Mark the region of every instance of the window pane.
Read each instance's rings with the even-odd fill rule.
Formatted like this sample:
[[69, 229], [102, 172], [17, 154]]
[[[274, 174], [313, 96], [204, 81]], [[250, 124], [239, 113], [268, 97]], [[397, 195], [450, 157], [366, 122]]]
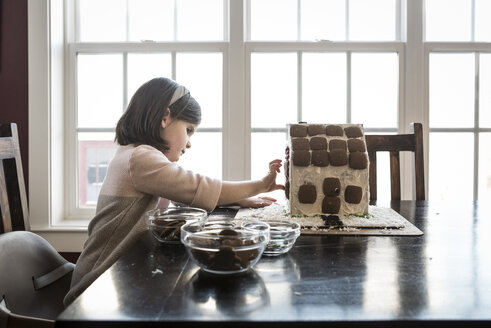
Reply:
[[[285, 151], [287, 143], [287, 133], [273, 133], [251, 133], [251, 179], [262, 179], [268, 172], [269, 166], [269, 162], [275, 159], [285, 160]], [[278, 177], [277, 182], [283, 184], [285, 180], [284, 174], [280, 174]]]
[[128, 0], [129, 18], [128, 26], [129, 32], [129, 40], [138, 42], [143, 40], [166, 41], [174, 39], [174, 0]]
[[77, 2], [78, 6], [79, 40], [83, 42], [124, 41], [126, 40], [126, 2], [119, 0], [80, 0]]
[[78, 133], [78, 203], [79, 207], [95, 207], [102, 183], [106, 175], [108, 164], [113, 157], [117, 146], [114, 142], [114, 133]]
[[197, 101], [200, 105], [202, 110], [202, 118], [201, 127], [222, 127], [222, 103], [223, 93], [222, 68], [223, 66], [221, 53], [178, 53], [176, 60], [176, 81], [190, 90], [191, 94]]
[[250, 0], [250, 22], [251, 40], [297, 40], [297, 0]]
[[115, 127], [117, 122], [123, 111], [123, 75], [122, 71], [123, 65], [121, 54], [101, 55], [91, 55], [79, 54], [77, 58], [77, 76], [78, 80], [77, 84], [78, 116], [78, 127]]
[[430, 54], [429, 79], [429, 105], [430, 127], [470, 127], [474, 126], [474, 103], [475, 89], [474, 91], [475, 67], [474, 54], [434, 54]]
[[224, 15], [223, 0], [180, 0], [176, 2], [177, 6], [177, 39], [181, 41], [185, 40], [189, 41], [202, 40], [224, 40], [223, 30], [224, 32]]
[[221, 179], [222, 177], [222, 132], [202, 132], [198, 130], [191, 138], [191, 148], [187, 150], [185, 154], [181, 157], [178, 163], [180, 165], [184, 168], [203, 175], [209, 176], [214, 178]]
[[491, 42], [491, 19], [488, 18], [491, 12], [491, 0], [475, 0], [475, 40], [483, 42]]
[[429, 200], [458, 200], [460, 201], [473, 199], [473, 174], [474, 138], [472, 133], [430, 133], [429, 146]]
[[479, 141], [479, 176], [478, 180], [479, 186], [479, 190], [478, 199], [483, 201], [491, 199], [491, 133], [481, 133]]
[[390, 163], [390, 159], [389, 152], [376, 152], [377, 162], [377, 199], [382, 201], [383, 200], [391, 200], [391, 194]]
[[318, 39], [325, 40], [346, 40], [346, 11], [345, 0], [333, 0], [329, 1], [323, 0], [301, 0], [301, 40], [314, 40]]
[[426, 0], [425, 23], [427, 41], [471, 41], [471, 7], [472, 1], [466, 0]]
[[[275, 159], [281, 159], [283, 162], [285, 158], [285, 150], [287, 142], [287, 133], [251, 133], [251, 179], [261, 179], [267, 174], [269, 167], [269, 162]], [[264, 195], [275, 198], [280, 201], [285, 199], [285, 195], [283, 190], [272, 192]], [[284, 184], [285, 180], [284, 167], [282, 167], [280, 172], [277, 176], [276, 182], [279, 184]]]
[[491, 90], [491, 54], [480, 54], [480, 69], [479, 76], [480, 74], [479, 97], [479, 111], [480, 127], [491, 127], [491, 92], [488, 91]]
[[396, 39], [396, 0], [373, 0], [369, 1], [363, 0], [349, 0], [349, 40], [356, 41], [369, 41], [373, 40], [384, 41], [392, 41]]
[[304, 53], [302, 57], [302, 116], [301, 120], [311, 123], [315, 122], [330, 123], [346, 123], [346, 53]]
[[168, 53], [159, 53], [157, 54], [128, 54], [128, 79], [127, 86], [128, 102], [134, 93], [142, 84], [151, 79], [157, 77], [166, 77], [170, 78], [172, 75], [172, 68], [171, 55]]
[[398, 58], [397, 54], [391, 53], [353, 53], [352, 58], [352, 123], [364, 124], [364, 127], [397, 127], [398, 109]]
[[297, 58], [296, 53], [253, 53], [251, 56], [251, 127], [286, 127], [286, 124], [297, 122]]

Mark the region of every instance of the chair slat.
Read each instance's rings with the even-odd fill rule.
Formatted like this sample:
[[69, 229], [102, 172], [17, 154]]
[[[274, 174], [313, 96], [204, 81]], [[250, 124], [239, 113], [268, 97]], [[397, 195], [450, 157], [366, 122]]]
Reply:
[[24, 180], [22, 166], [18, 136], [17, 126], [14, 122], [7, 124], [0, 124], [0, 164], [1, 168], [0, 183], [0, 208], [2, 219], [2, 223], [0, 229], [0, 233], [19, 230], [30, 230], [27, 197]]
[[394, 200], [400, 200], [401, 198], [401, 192], [400, 169], [400, 161], [399, 152], [395, 151], [391, 151], [390, 153], [390, 157], [391, 191], [391, 199]]
[[377, 200], [376, 162], [376, 153], [382, 151], [390, 152], [391, 182], [391, 200], [401, 200], [400, 155], [400, 151], [409, 151], [414, 153], [415, 177], [416, 183], [415, 190], [416, 200], [425, 200], [424, 158], [423, 143], [423, 131], [421, 123], [411, 123], [411, 129], [413, 133], [409, 134], [387, 135], [365, 135], [370, 164], [369, 174], [370, 196], [370, 200]]
[[369, 151], [368, 153], [370, 165], [369, 166], [369, 184], [370, 196], [370, 200], [376, 200], [377, 198], [377, 169], [376, 152]]

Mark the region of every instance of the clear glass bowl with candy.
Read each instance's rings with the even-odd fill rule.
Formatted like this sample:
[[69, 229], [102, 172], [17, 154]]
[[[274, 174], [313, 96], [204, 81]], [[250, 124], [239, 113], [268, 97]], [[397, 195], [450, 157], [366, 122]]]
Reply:
[[265, 249], [264, 254], [266, 256], [277, 256], [288, 252], [292, 248], [300, 234], [300, 227], [299, 223], [292, 221], [286, 220], [266, 219], [262, 221], [267, 222], [270, 227], [270, 239]]
[[244, 272], [256, 264], [261, 257], [266, 245], [269, 240], [269, 224], [253, 219], [210, 219], [205, 222], [190, 222], [181, 227], [181, 240], [193, 261], [205, 271], [210, 273], [224, 275], [239, 273]]
[[208, 213], [203, 209], [191, 207], [171, 207], [166, 209], [156, 209], [146, 212], [145, 217], [146, 225], [156, 239], [161, 242], [166, 243], [172, 243], [177, 244], [181, 243], [180, 236], [181, 227], [188, 222], [203, 222], [208, 218]]

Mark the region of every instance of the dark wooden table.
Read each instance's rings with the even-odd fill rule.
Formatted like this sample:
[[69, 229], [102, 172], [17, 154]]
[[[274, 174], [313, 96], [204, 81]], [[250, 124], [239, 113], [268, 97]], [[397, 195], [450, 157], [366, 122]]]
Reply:
[[145, 234], [134, 247], [107, 271], [58, 317], [57, 327], [266, 327], [491, 327], [491, 207], [485, 204], [449, 202], [443, 203], [401, 201], [389, 205], [423, 231], [425, 235], [417, 237], [302, 235], [288, 254], [274, 258], [263, 257], [251, 272], [233, 277], [215, 277], [202, 272], [189, 260], [183, 246], [158, 244], [150, 234]]

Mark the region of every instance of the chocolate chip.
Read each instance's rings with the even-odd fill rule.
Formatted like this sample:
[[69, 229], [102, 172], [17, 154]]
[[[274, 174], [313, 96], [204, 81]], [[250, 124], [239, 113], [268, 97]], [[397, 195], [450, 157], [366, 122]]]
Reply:
[[366, 146], [365, 142], [361, 139], [349, 139], [347, 142], [349, 151], [352, 152], [365, 152], [366, 150]]
[[329, 165], [329, 156], [327, 151], [325, 150], [313, 150], [312, 152], [312, 156], [311, 161], [312, 165], [320, 167], [324, 167]]
[[328, 125], [326, 129], [327, 135], [330, 136], [342, 136], [344, 135], [343, 130], [344, 129], [340, 126], [334, 125]]
[[348, 159], [347, 152], [343, 150], [339, 149], [335, 149], [331, 151], [330, 152], [329, 156], [330, 162], [330, 164], [334, 166], [342, 166], [347, 164], [348, 163]]
[[344, 129], [347, 137], [350, 138], [359, 138], [363, 136], [363, 133], [360, 127], [356, 126], [349, 126]]
[[326, 150], [327, 148], [327, 139], [324, 137], [312, 137], [310, 140], [310, 148], [313, 150]]
[[347, 151], [347, 144], [345, 140], [336, 139], [332, 139], [329, 143], [329, 150], [340, 149], [344, 151]]
[[321, 134], [326, 134], [326, 127], [325, 125], [313, 124], [308, 126], [308, 134], [311, 136], [313, 136]]
[[310, 164], [310, 153], [309, 151], [301, 150], [294, 150], [296, 151], [292, 151], [292, 159], [293, 165], [300, 166], [309, 166]]
[[366, 153], [364, 152], [351, 152], [349, 156], [349, 166], [354, 169], [362, 170], [367, 168], [368, 166], [368, 158]]
[[315, 186], [310, 184], [305, 184], [307, 185], [301, 185], [298, 192], [298, 199], [300, 203], [311, 204], [315, 203], [317, 196], [317, 194]]
[[345, 201], [348, 203], [355, 204], [359, 204], [361, 201], [363, 193], [362, 188], [358, 186], [357, 186], [350, 185], [346, 187], [345, 192]]
[[340, 199], [337, 197], [333, 197], [327, 196], [323, 199], [322, 206], [322, 212], [328, 214], [336, 214], [339, 212], [340, 206]]
[[324, 195], [329, 196], [339, 196], [341, 188], [341, 186], [339, 178], [325, 178], [323, 182], [323, 191]]
[[290, 136], [293, 137], [306, 137], [307, 135], [307, 126], [302, 124], [294, 124], [290, 125]]
[[309, 141], [309, 139], [305, 138], [292, 138], [291, 142], [292, 146], [292, 150], [309, 150], [310, 146]]

